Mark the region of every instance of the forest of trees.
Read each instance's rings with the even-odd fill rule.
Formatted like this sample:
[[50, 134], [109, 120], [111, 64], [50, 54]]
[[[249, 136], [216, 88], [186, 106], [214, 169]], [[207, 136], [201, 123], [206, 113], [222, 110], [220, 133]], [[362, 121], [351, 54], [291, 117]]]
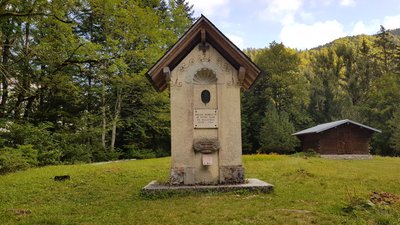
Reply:
[[[125, 158], [144, 158], [166, 156], [170, 151], [169, 92], [159, 93], [155, 92], [144, 74], [188, 28], [194, 22], [193, 7], [184, 0], [25, 0], [5, 0], [0, 2], [0, 173], [36, 166], [55, 164], [102, 161]], [[311, 50], [301, 51], [288, 48], [281, 43], [272, 42], [266, 49], [250, 49], [244, 50], [264, 72], [250, 90], [243, 92], [242, 119], [243, 153], [292, 153], [300, 143], [291, 134], [298, 130], [321, 123], [346, 118], [370, 125], [382, 130], [372, 141], [373, 153], [384, 155], [400, 156], [400, 37], [382, 27], [377, 35], [349, 37], [343, 38]]]
[[5, 0], [0, 2], [0, 73], [1, 77], [0, 100], [0, 173], [8, 168], [12, 170], [27, 166], [111, 160], [119, 158], [152, 157], [169, 155], [169, 104], [168, 93], [157, 94], [143, 75], [186, 30], [194, 21], [192, 7], [184, 0], [75, 0]]
[[265, 49], [249, 49], [245, 51], [256, 63], [265, 72], [252, 89], [244, 93], [242, 102], [244, 151], [249, 153], [260, 152], [270, 152], [287, 153], [294, 152], [299, 145], [299, 141], [291, 133], [322, 123], [343, 119], [350, 119], [382, 130], [381, 134], [375, 134], [371, 144], [371, 152], [375, 154], [394, 156], [400, 156], [400, 36], [395, 34], [400, 30], [390, 31], [381, 26], [376, 35], [363, 35], [342, 38], [328, 44], [309, 50], [299, 51], [285, 47], [282, 43], [273, 42]]

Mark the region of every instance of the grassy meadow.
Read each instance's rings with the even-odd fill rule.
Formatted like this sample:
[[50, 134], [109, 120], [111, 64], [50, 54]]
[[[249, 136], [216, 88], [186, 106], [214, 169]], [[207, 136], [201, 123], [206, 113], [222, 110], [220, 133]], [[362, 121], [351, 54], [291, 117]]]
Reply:
[[[168, 177], [170, 158], [163, 158], [100, 164], [66, 165], [37, 168], [0, 176], [0, 225], [17, 224], [84, 224], [88, 225], [103, 224], [400, 224], [400, 200], [395, 198], [400, 195], [400, 158], [376, 157], [372, 160], [335, 160], [273, 155], [242, 156], [247, 176], [261, 179], [276, 186], [274, 192], [268, 194], [244, 192], [218, 193], [197, 193], [190, 195], [158, 196], [160, 198], [151, 198], [140, 195], [140, 189], [153, 180], [166, 181]], [[373, 192], [384, 192], [395, 195], [387, 205], [384, 200], [373, 203], [368, 201]], [[69, 174], [72, 179], [62, 182], [53, 181], [54, 176]]]

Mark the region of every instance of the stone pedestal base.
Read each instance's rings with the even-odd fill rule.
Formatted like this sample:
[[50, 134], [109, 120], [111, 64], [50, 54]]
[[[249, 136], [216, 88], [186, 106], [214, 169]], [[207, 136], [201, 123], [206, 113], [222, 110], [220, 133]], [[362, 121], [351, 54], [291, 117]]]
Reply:
[[273, 191], [274, 186], [258, 179], [248, 179], [245, 183], [241, 184], [226, 185], [182, 185], [178, 186], [158, 183], [155, 181], [150, 182], [149, 184], [142, 189], [142, 192], [146, 194], [153, 194], [165, 192], [171, 193], [192, 192], [211, 192], [209, 191], [223, 192], [241, 190], [254, 191], [266, 193]]
[[[241, 184], [245, 182], [245, 172], [243, 166], [221, 166], [219, 169], [219, 184]], [[182, 167], [178, 168], [171, 168], [170, 173], [170, 185], [192, 185], [196, 184], [195, 179], [195, 168], [191, 167]]]
[[184, 183], [184, 168], [171, 168], [170, 173], [170, 184], [173, 185], [180, 185]]
[[245, 182], [245, 175], [244, 168], [241, 166], [221, 166], [220, 169], [220, 184], [240, 184]]

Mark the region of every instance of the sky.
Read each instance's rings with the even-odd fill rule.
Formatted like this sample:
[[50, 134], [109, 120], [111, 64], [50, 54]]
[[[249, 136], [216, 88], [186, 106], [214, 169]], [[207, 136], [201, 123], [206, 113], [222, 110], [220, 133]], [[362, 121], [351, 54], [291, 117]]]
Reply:
[[338, 38], [351, 35], [366, 34], [376, 34], [382, 25], [387, 29], [391, 29], [400, 28], [400, 0], [187, 0], [188, 3], [194, 5], [195, 18], [203, 14], [215, 25], [234, 43], [241, 49], [248, 48], [261, 48], [268, 47], [269, 43], [275, 41], [279, 43], [282, 42], [285, 46], [302, 50], [311, 48], [328, 43]]

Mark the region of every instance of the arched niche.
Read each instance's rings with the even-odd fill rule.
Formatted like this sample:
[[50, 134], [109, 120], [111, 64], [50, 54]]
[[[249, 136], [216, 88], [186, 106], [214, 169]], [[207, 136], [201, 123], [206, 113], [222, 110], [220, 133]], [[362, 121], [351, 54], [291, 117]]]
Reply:
[[193, 84], [216, 84], [218, 80], [218, 79], [215, 72], [212, 70], [208, 68], [202, 68], [196, 72], [193, 77]]
[[188, 84], [196, 84], [194, 85], [203, 84], [224, 84], [225, 82], [225, 78], [224, 74], [218, 66], [211, 64], [204, 67], [205, 66], [200, 67], [196, 66], [189, 67], [185, 75], [185, 82]]

